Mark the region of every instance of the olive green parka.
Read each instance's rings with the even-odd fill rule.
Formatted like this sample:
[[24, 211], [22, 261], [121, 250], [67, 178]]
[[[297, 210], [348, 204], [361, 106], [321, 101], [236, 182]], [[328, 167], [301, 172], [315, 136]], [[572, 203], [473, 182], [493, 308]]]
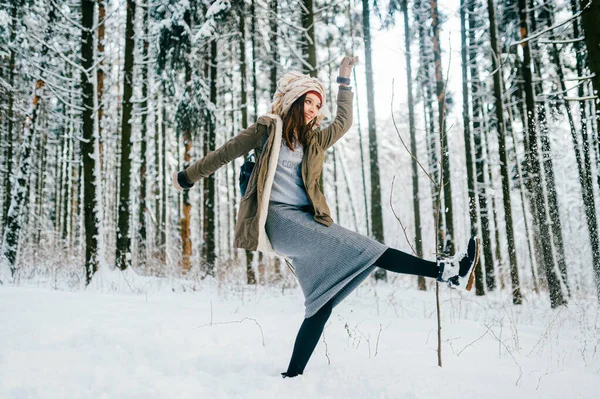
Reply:
[[[191, 165], [184, 172], [187, 180], [192, 183], [208, 176], [224, 165], [254, 149], [257, 161], [249, 180], [246, 192], [240, 202], [235, 231], [234, 246], [252, 251], [274, 252], [265, 230], [268, 205], [282, 141], [282, 120], [278, 115], [268, 114], [262, 116], [253, 124], [228, 141], [222, 146]], [[333, 122], [325, 128], [315, 127], [309, 134], [308, 143], [305, 147], [302, 163], [302, 177], [307, 194], [313, 209], [314, 220], [329, 227], [333, 221], [325, 198], [319, 187], [319, 182], [323, 167], [325, 151], [343, 136], [349, 129], [352, 124], [352, 110], [353, 94], [349, 87], [341, 86], [337, 98], [337, 113]], [[267, 142], [263, 140], [268, 133]]]

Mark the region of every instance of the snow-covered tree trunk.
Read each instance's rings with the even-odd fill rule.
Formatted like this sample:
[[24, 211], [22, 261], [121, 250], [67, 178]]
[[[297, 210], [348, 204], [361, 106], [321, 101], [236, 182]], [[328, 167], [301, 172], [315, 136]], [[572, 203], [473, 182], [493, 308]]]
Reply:
[[[373, 75], [372, 54], [370, 23], [370, 9], [369, 0], [362, 0], [362, 14], [366, 75], [369, 134], [369, 147], [371, 182], [371, 211], [372, 233], [374, 239], [380, 242], [384, 242], [384, 235], [381, 192], [379, 168], [377, 135], [375, 107], [375, 100]], [[376, 280], [387, 280], [387, 274], [385, 269], [377, 269], [374, 274]]]
[[[527, 151], [528, 178], [532, 180], [536, 213], [536, 223], [540, 232], [544, 263], [544, 268], [548, 284], [551, 304], [553, 308], [566, 303], [555, 266], [551, 243], [551, 237], [548, 225], [545, 195], [543, 189], [541, 163], [539, 158], [535, 102], [531, 70], [532, 64], [531, 51], [527, 41], [522, 43], [523, 53], [523, 60], [522, 71], [526, 97], [528, 146]], [[518, 0], [521, 38], [526, 39], [528, 35], [529, 24], [525, 0]]]
[[[587, 51], [587, 56], [589, 70], [593, 75], [592, 80], [593, 94], [595, 109], [596, 132], [600, 132], [600, 39], [600, 23], [598, 23], [598, 17], [600, 14], [600, 2], [589, 0], [580, 0], [581, 18]], [[600, 263], [594, 262], [593, 268], [597, 291], [597, 295], [600, 301]]]
[[129, 268], [132, 262], [130, 228], [131, 208], [130, 198], [131, 180], [130, 176], [131, 170], [131, 159], [130, 159], [132, 144], [131, 139], [132, 125], [133, 121], [132, 115], [133, 101], [132, 103], [133, 89], [134, 49], [135, 45], [134, 36], [134, 23], [136, 8], [136, 4], [135, 0], [127, 0], [126, 28], [125, 45], [124, 53], [125, 55], [123, 85], [123, 94], [121, 128], [121, 152], [120, 163], [119, 196], [117, 231], [116, 260], [116, 266], [122, 270]]
[[148, 56], [149, 40], [148, 34], [149, 17], [149, 1], [146, 0], [145, 4], [140, 8], [142, 15], [142, 60], [140, 70], [140, 78], [142, 89], [142, 98], [140, 104], [141, 108], [140, 167], [140, 179], [139, 208], [137, 232], [137, 240], [138, 246], [137, 251], [138, 257], [137, 259], [138, 265], [142, 266], [146, 264], [147, 250], [147, 225], [146, 220], [149, 213], [146, 196], [147, 188], [147, 142], [149, 139], [147, 117], [149, 113], [148, 88], [149, 84], [148, 67], [149, 60]]
[[[413, 206], [415, 237], [414, 245], [416, 253], [415, 255], [422, 258], [423, 256], [422, 242], [421, 221], [419, 193], [419, 171], [417, 161], [417, 142], [414, 112], [413, 86], [411, 46], [411, 35], [409, 25], [409, 20], [407, 0], [402, 0], [401, 4], [404, 21], [404, 40], [406, 67], [408, 116], [409, 120], [410, 144], [412, 158], [411, 166], [412, 168], [412, 184]], [[419, 276], [417, 280], [419, 290], [426, 290], [426, 283], [424, 277]]]
[[496, 124], [498, 139], [498, 151], [500, 159], [500, 169], [502, 180], [502, 190], [504, 210], [506, 235], [508, 246], [513, 303], [516, 304], [522, 304], [522, 297], [520, 288], [518, 264], [515, 243], [512, 213], [510, 186], [510, 182], [508, 170], [508, 160], [506, 152], [506, 127], [504, 115], [504, 105], [502, 95], [502, 75], [501, 54], [498, 42], [494, 0], [487, 0], [488, 16], [490, 24], [489, 28], [492, 52], [492, 64], [494, 87], [494, 92], [496, 116]]

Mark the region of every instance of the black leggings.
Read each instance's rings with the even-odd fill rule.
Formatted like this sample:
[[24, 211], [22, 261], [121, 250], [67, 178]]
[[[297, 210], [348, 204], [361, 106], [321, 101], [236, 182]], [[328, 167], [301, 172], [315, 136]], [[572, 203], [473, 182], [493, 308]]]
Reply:
[[[316, 346], [326, 323], [332, 312], [332, 304], [330, 300], [314, 315], [308, 318], [304, 319], [297, 336], [294, 347], [293, 352], [287, 372], [281, 374], [284, 377], [294, 377], [302, 373]], [[438, 276], [438, 267], [436, 262], [422, 259], [392, 248], [389, 248], [376, 260], [375, 265], [383, 269], [397, 273], [407, 274], [435, 278]]]

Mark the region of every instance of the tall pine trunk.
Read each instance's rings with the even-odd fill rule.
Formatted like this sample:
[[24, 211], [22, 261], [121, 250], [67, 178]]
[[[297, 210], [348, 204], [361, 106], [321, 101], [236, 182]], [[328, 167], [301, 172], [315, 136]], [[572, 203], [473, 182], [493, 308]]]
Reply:
[[[467, 31], [466, 8], [465, 0], [461, 0], [460, 5], [461, 35], [461, 46], [462, 80], [463, 112], [464, 138], [466, 157], [467, 177], [467, 181], [469, 204], [470, 226], [470, 235], [474, 236], [478, 235], [478, 220], [476, 198], [477, 189], [476, 187], [473, 166], [471, 131], [471, 122], [469, 108], [469, 81], [468, 70], [469, 66], [467, 56], [468, 52]], [[485, 295], [482, 268], [476, 268], [475, 279], [476, 295]]]
[[513, 304], [522, 304], [522, 297], [520, 289], [519, 275], [513, 227], [512, 212], [510, 190], [510, 182], [508, 170], [508, 161], [506, 151], [506, 130], [504, 116], [504, 107], [502, 95], [502, 76], [501, 55], [498, 44], [494, 0], [488, 0], [488, 15], [490, 23], [490, 35], [492, 51], [492, 65], [494, 85], [494, 91], [498, 140], [498, 150], [500, 158], [500, 168], [502, 179], [502, 187], [505, 222], [509, 256], [511, 281], [513, 300]]
[[148, 91], [148, 47], [149, 49], [148, 29], [149, 1], [148, 1], [140, 8], [143, 14], [142, 21], [143, 30], [142, 45], [142, 60], [140, 74], [140, 78], [142, 86], [141, 112], [140, 163], [140, 186], [138, 224], [138, 265], [142, 266], [146, 265], [147, 247], [146, 243], [147, 237], [147, 229], [146, 216], [148, 211], [146, 195], [147, 187], [147, 140], [149, 140], [147, 125], [147, 117], [149, 112]]
[[303, 64], [303, 72], [313, 77], [317, 77], [317, 68], [316, 47], [314, 21], [313, 0], [303, 0], [302, 18], [302, 26], [304, 33], [304, 37], [302, 41], [302, 53], [305, 58], [305, 62]]
[[[581, 20], [584, 33], [588, 57], [588, 67], [593, 75], [592, 80], [592, 86], [594, 91], [595, 101], [595, 108], [596, 132], [600, 132], [600, 106], [598, 103], [598, 97], [600, 97], [600, 23], [598, 23], [598, 17], [600, 14], [600, 2], [595, 1], [580, 0], [580, 7], [582, 10]], [[594, 262], [593, 268], [598, 297], [600, 300], [600, 263]]]
[[[531, 179], [536, 214], [535, 220], [541, 237], [544, 265], [549, 291], [550, 301], [553, 308], [566, 303], [555, 267], [551, 243], [551, 237], [548, 225], [545, 197], [542, 184], [541, 165], [539, 157], [536, 120], [535, 100], [531, 69], [532, 67], [530, 44], [526, 41], [522, 43], [523, 57], [522, 73], [524, 81], [527, 115], [527, 143], [528, 147], [526, 153], [528, 169], [528, 178]], [[528, 35], [528, 18], [525, 0], [518, 0], [521, 38], [525, 39]]]
[[[554, 169], [551, 154], [551, 148], [546, 109], [547, 102], [542, 96], [542, 99], [538, 99], [537, 116], [540, 132], [541, 151], [546, 184], [548, 205], [551, 229], [557, 264], [560, 271], [560, 276], [565, 287], [567, 295], [570, 295], [564, 247], [564, 241], [562, 235], [562, 224], [560, 218], [554, 174]], [[543, 96], [543, 78], [541, 70], [541, 66], [540, 51], [535, 40], [531, 44], [534, 61], [537, 84], [533, 87]], [[549, 16], [548, 11], [552, 4], [547, 4], [542, 9], [539, 17], [546, 20]], [[533, 17], [536, 11], [532, 11], [531, 25], [533, 32], [537, 31], [537, 22], [535, 17]], [[533, 1], [530, 0], [530, 8], [533, 8]]]
[[121, 146], [119, 192], [119, 197], [116, 252], [116, 266], [122, 270], [124, 270], [131, 266], [131, 248], [130, 225], [131, 208], [130, 199], [130, 184], [131, 162], [130, 157], [132, 144], [131, 140], [132, 124], [132, 112], [133, 104], [132, 100], [133, 90], [134, 49], [135, 45], [134, 38], [134, 24], [136, 8], [136, 0], [127, 0], [126, 21], [125, 53], [123, 84], [123, 94], [121, 128]]
[[[379, 169], [377, 137], [374, 96], [374, 89], [371, 42], [369, 0], [362, 0], [363, 12], [363, 28], [365, 51], [368, 113], [369, 135], [369, 148], [371, 179], [371, 210], [372, 234], [374, 239], [380, 242], [384, 242], [384, 236], [381, 193]], [[378, 268], [374, 275], [377, 280], [387, 280], [387, 274], [385, 270]]]
[[[11, 202], [12, 184], [11, 180], [13, 163], [15, 137], [12, 135], [15, 130], [15, 114], [14, 110], [15, 94], [15, 89], [8, 90], [7, 132], [7, 139], [5, 144], [7, 147], [5, 173], [6, 178], [5, 183], [5, 195], [3, 207], [3, 216], [4, 228], [7, 224], [9, 207]], [[10, 41], [13, 45], [9, 48], [10, 54], [8, 77], [8, 82], [11, 88], [14, 88], [14, 81], [16, 69], [16, 53], [15, 49], [16, 41], [16, 36], [18, 24], [18, 11], [20, 7], [20, 1], [13, 1], [11, 11], [11, 26]]]
[[[494, 260], [492, 252], [492, 244], [491, 240], [489, 208], [485, 178], [485, 166], [484, 147], [482, 142], [483, 128], [482, 118], [483, 118], [482, 99], [484, 95], [484, 88], [483, 83], [480, 79], [477, 64], [477, 50], [482, 47], [481, 39], [476, 36], [476, 29], [482, 29], [481, 5], [478, 0], [470, 0], [468, 4], [469, 28], [469, 63], [471, 83], [473, 136], [473, 142], [475, 153], [475, 167], [477, 194], [477, 200], [479, 207], [479, 215], [482, 239], [485, 271], [485, 283], [487, 290], [491, 291], [495, 289], [496, 285], [494, 270]], [[483, 283], [483, 267], [478, 267], [476, 271], [476, 293], [481, 296], [484, 290]]]
[[[190, 199], [190, 194], [189, 190], [184, 190], [182, 196], [182, 206], [183, 214], [180, 220], [180, 233], [182, 246], [181, 259], [182, 272], [187, 273], [191, 268], [192, 245], [191, 236], [191, 217], [192, 207]], [[183, 158], [183, 169], [186, 169], [191, 163], [191, 152], [193, 143], [192, 128], [192, 124], [187, 121], [183, 123], [183, 147], [184, 151]], [[185, 73], [184, 71], [185, 90], [188, 102], [192, 100], [192, 67], [190, 64], [191, 60], [185, 59]], [[192, 31], [192, 19], [189, 7], [184, 13], [184, 24]]]
[[[248, 110], [247, 87], [247, 72], [246, 41], [245, 14], [243, 9], [243, 7], [239, 15], [239, 19], [240, 41], [239, 40], [240, 54], [241, 94], [241, 112], [242, 118], [241, 122], [243, 130], [248, 127]], [[256, 276], [252, 264], [253, 252], [246, 250], [246, 274], [247, 284], [253, 285], [256, 284]], [[274, 83], [276, 88], [276, 81], [272, 81], [272, 89]], [[247, 160], [247, 156], [244, 156], [244, 160]], [[272, 73], [272, 79], [273, 77], [273, 71]]]
[[[215, 247], [215, 203], [216, 199], [215, 190], [215, 175], [213, 173], [205, 179], [204, 194], [204, 207], [205, 211], [204, 220], [204, 236], [206, 271], [208, 275], [215, 276], [215, 262], [216, 258]], [[217, 77], [217, 40], [215, 37], [210, 44], [210, 101], [215, 107], [217, 102], [217, 93], [216, 89]], [[206, 154], [214, 151], [216, 142], [216, 115], [212, 112], [208, 112], [208, 136], [205, 145], [207, 150]]]
[[[407, 0], [403, 0], [401, 4], [404, 21], [405, 54], [407, 69], [406, 73], [407, 79], [407, 99], [409, 114], [409, 127], [411, 144], [412, 164], [412, 171], [413, 205], [415, 236], [415, 246], [416, 256], [423, 258], [420, 210], [419, 193], [418, 164], [417, 163], [416, 131], [415, 127], [413, 90], [412, 85], [413, 83], [411, 61], [412, 61], [410, 45], [409, 17], [408, 14]], [[419, 276], [417, 281], [419, 290], [426, 290], [426, 285], [424, 277]]]
[[436, 92], [438, 103], [438, 127], [439, 131], [442, 156], [442, 178], [441, 182], [443, 189], [443, 209], [445, 214], [444, 235], [443, 247], [446, 254], [453, 254], [455, 251], [455, 244], [453, 216], [453, 207], [450, 168], [450, 153], [448, 145], [448, 138], [446, 122], [446, 89], [442, 69], [441, 61], [440, 24], [438, 11], [437, 0], [431, 0], [431, 7], [433, 38], [433, 49], [435, 70]]

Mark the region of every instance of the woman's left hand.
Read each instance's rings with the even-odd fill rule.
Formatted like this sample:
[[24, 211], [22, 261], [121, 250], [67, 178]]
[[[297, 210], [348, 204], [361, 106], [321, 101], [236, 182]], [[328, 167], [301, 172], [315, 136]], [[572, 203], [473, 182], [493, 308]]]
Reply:
[[359, 59], [358, 57], [346, 56], [342, 59], [342, 61], [340, 66], [339, 75], [341, 77], [346, 78], [350, 78], [351, 73], [354, 66], [358, 63]]

